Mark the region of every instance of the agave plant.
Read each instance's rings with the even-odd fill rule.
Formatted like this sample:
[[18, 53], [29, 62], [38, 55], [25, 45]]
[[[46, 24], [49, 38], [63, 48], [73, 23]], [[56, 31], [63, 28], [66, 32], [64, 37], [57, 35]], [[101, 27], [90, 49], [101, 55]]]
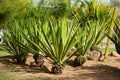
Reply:
[[104, 19], [102, 20], [104, 21], [97, 20], [97, 23], [95, 27], [97, 28], [96, 36], [95, 37], [94, 36], [95, 40], [92, 45], [91, 48], [91, 50], [98, 50], [97, 44], [98, 45], [102, 42], [105, 37], [105, 33], [108, 33], [109, 28], [110, 26], [109, 27], [110, 19], [109, 17], [108, 20]]
[[[107, 34], [109, 30], [109, 25], [108, 24], [110, 23], [110, 19], [106, 20], [102, 20], [104, 21], [99, 20], [95, 20], [89, 21], [87, 22], [86, 26], [82, 26], [80, 30], [78, 31], [78, 35], [81, 34], [83, 35], [80, 37], [79, 41], [76, 46], [76, 48], [80, 48], [79, 49], [77, 56], [74, 61], [73, 64], [75, 64], [75, 66], [81, 66], [85, 61], [86, 57], [88, 53], [91, 49], [93, 46], [93, 45], [97, 45], [104, 39], [105, 35], [105, 32]], [[95, 49], [98, 51], [100, 50]]]
[[[78, 49], [77, 57], [74, 59], [73, 63], [75, 67], [78, 66], [82, 66], [85, 61], [86, 61], [87, 53], [89, 52], [92, 45], [94, 43], [97, 32], [98, 27], [95, 26], [99, 23], [95, 22], [88, 22], [88, 25], [87, 25], [83, 27], [79, 28], [78, 35], [79, 36], [81, 37], [79, 38], [79, 42], [77, 43], [75, 47]], [[83, 35], [80, 36], [80, 35], [81, 33]]]
[[101, 27], [101, 23], [102, 24], [109, 21], [108, 20], [108, 19], [110, 15], [110, 11], [111, 9], [110, 5], [106, 4], [99, 3], [99, 1], [97, 0], [88, 1], [90, 0], [83, 0], [85, 1], [80, 1], [81, 4], [80, 7], [76, 5], [76, 8], [74, 5], [73, 8], [75, 10], [73, 10], [76, 14], [75, 15], [81, 23], [81, 26], [84, 26], [88, 23], [87, 22], [92, 20], [93, 21], [98, 21], [99, 22], [99, 26], [97, 24], [97, 28], [98, 26], [100, 30], [101, 29], [100, 31], [99, 29], [98, 35], [99, 35], [96, 39], [95, 43], [93, 44], [97, 45], [104, 39], [105, 35], [106, 34], [102, 33], [108, 31], [106, 30], [106, 26]]
[[[96, 19], [99, 23], [100, 24], [95, 27], [99, 27], [98, 32], [97, 30], [97, 35], [94, 42], [92, 48], [91, 46], [91, 51], [93, 48], [98, 49], [97, 45], [99, 45], [105, 37], [105, 33], [108, 34], [112, 35], [111, 34], [110, 27], [113, 27], [114, 25], [115, 17], [117, 10], [116, 8], [110, 8], [112, 7], [108, 4], [103, 4], [98, 2], [100, 1], [96, 0], [94, 0], [90, 1], [86, 0], [84, 1], [80, 1], [81, 3], [80, 7], [78, 6], [77, 5], [73, 11], [76, 13], [75, 15], [81, 23], [81, 26], [85, 26], [89, 20], [92, 21], [90, 20], [96, 21]], [[105, 54], [106, 58], [108, 55], [110, 43], [110, 41], [108, 38], [107, 45], [105, 52], [106, 56]], [[114, 21], [113, 19], [114, 17]]]
[[[22, 47], [18, 42], [22, 42], [23, 45], [26, 45], [26, 42], [19, 31], [19, 26], [20, 28], [22, 24], [21, 24], [16, 21], [15, 20], [14, 24], [8, 24], [10, 25], [6, 28], [5, 29], [3, 39], [5, 43], [5, 45], [2, 45], [0, 46], [1, 50], [8, 52], [8, 53], [13, 55], [15, 57], [16, 61], [16, 63], [23, 63], [25, 57], [27, 53], [27, 51], [23, 48]], [[23, 30], [24, 32], [24, 29]]]
[[[39, 41], [41, 37], [41, 35], [39, 31], [40, 30], [40, 26], [36, 24], [39, 23], [35, 20], [36, 19], [31, 18], [27, 19], [28, 23], [27, 21], [26, 30], [27, 34], [24, 33], [22, 28], [21, 31], [25, 36], [26, 34], [26, 38], [28, 38], [32, 41], [39, 46], [41, 46], [41, 43], [40, 45]], [[39, 65], [41, 68], [44, 62], [44, 61], [42, 56], [39, 56], [40, 51], [38, 47], [37, 47], [31, 43], [27, 42], [27, 46], [25, 46], [23, 45], [24, 48], [35, 55], [33, 57], [34, 59], [36, 64], [40, 64]], [[43, 29], [46, 35], [50, 34], [49, 33], [49, 29], [46, 27], [48, 23], [44, 23], [44, 27], [43, 28], [45, 29]], [[35, 50], [35, 52], [31, 50], [31, 49]], [[30, 47], [27, 49], [25, 48]], [[41, 24], [43, 24], [42, 22]]]
[[[40, 52], [36, 51], [34, 48], [32, 49], [31, 50], [36, 53], [37, 53], [46, 58], [45, 56], [47, 55], [48, 59], [52, 62], [53, 66], [52, 65], [51, 73], [57, 74], [61, 74], [63, 69], [64, 63], [73, 56], [76, 52], [76, 51], [72, 53], [69, 56], [68, 53], [71, 49], [78, 41], [79, 38], [76, 37], [77, 32], [78, 28], [78, 25], [75, 25], [71, 24], [71, 21], [68, 21], [68, 20], [64, 18], [65, 19], [61, 19], [56, 22], [56, 21], [49, 19], [48, 22], [50, 24], [42, 24], [44, 25], [39, 24], [38, 26], [33, 26], [33, 28], [37, 29], [37, 34], [38, 32], [39, 36], [37, 36], [33, 33], [30, 33], [35, 36], [33, 37], [38, 39], [38, 43], [37, 43], [33, 40], [29, 39], [31, 38], [26, 38], [26, 35], [24, 35], [26, 40], [31, 44], [39, 49]], [[50, 29], [49, 35], [49, 37], [45, 31], [48, 29]], [[46, 29], [43, 28], [47, 27], [46, 28]], [[51, 36], [51, 40], [50, 38]]]
[[[110, 12], [110, 5], [99, 3], [98, 4], [98, 0], [94, 0], [90, 1], [86, 0], [84, 1], [80, 1], [81, 3], [80, 7], [76, 5], [76, 6], [77, 7], [73, 6], [75, 14], [74, 16], [78, 18], [77, 19], [80, 23], [81, 21], [81, 25], [80, 25], [83, 29], [84, 31], [82, 32], [81, 30], [82, 35], [84, 32], [84, 36], [80, 38], [80, 40], [78, 44], [77, 45], [78, 48], [82, 48], [79, 51], [77, 58], [75, 58], [74, 64], [75, 63], [77, 67], [77, 65], [81, 65], [80, 62], [79, 56], [80, 57], [81, 55], [83, 59], [83, 56], [86, 56], [89, 50], [93, 48], [93, 46], [96, 46], [95, 48], [97, 49], [97, 45], [99, 45], [105, 37], [105, 33], [108, 33], [110, 21], [111, 21]], [[85, 61], [84, 59], [81, 60]], [[83, 28], [84, 26], [86, 28]], [[88, 35], [89, 33], [89, 37]]]

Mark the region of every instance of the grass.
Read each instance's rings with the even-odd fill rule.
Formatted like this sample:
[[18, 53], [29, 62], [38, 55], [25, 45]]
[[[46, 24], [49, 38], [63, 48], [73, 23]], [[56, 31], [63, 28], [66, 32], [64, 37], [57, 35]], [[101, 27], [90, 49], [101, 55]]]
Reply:
[[7, 75], [3, 75], [5, 74], [1, 75], [0, 76], [0, 80], [16, 80], [13, 76]]

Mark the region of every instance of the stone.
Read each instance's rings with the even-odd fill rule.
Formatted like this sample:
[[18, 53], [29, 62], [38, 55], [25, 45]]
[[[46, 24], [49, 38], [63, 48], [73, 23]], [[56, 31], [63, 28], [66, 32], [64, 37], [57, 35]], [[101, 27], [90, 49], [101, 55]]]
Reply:
[[40, 57], [40, 55], [36, 61], [36, 65], [40, 67], [43, 67], [44, 61], [43, 57]]
[[25, 61], [24, 61], [26, 65], [32, 65], [36, 62], [35, 61], [33, 57], [33, 54], [32, 53], [28, 53], [25, 58]]
[[105, 56], [103, 54], [99, 59], [99, 61], [104, 61], [105, 60]]
[[120, 57], [120, 56], [116, 51], [112, 51], [109, 55], [115, 57]]
[[90, 49], [90, 51], [98, 50], [98, 49], [97, 45], [93, 45]]
[[88, 52], [87, 59], [90, 60], [96, 60], [96, 61], [100, 60], [100, 58], [102, 55], [103, 54], [99, 51], [95, 50]]

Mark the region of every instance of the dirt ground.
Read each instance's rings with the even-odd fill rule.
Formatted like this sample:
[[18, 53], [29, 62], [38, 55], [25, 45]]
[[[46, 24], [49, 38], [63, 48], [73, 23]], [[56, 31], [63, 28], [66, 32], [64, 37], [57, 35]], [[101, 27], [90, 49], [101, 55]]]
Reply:
[[45, 60], [45, 62], [44, 66], [40, 69], [39, 67], [34, 67], [36, 66], [32, 67], [23, 65], [17, 65], [12, 63], [8, 63], [8, 61], [2, 60], [0, 62], [0, 75], [11, 75], [15, 77], [16, 79], [17, 80], [120, 80], [120, 57], [109, 57], [109, 58], [102, 62], [96, 61], [87, 60], [83, 66], [81, 67], [72, 67], [70, 63], [71, 63], [72, 60], [70, 60], [68, 64], [67, 63], [64, 69], [63, 74], [59, 75], [54, 75], [50, 73], [51, 65], [49, 61]]

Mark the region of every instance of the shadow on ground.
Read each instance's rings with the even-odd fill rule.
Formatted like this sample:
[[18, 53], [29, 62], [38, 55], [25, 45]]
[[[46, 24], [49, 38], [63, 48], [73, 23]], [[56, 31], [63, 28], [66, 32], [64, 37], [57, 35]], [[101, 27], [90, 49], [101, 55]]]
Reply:
[[80, 79], [87, 80], [120, 80], [120, 69], [119, 68], [106, 65], [94, 65], [96, 66], [86, 67], [85, 66], [81, 68], [84, 70], [84, 69], [87, 70], [93, 71], [88, 73], [87, 72], [79, 75], [80, 74], [76, 75], [76, 80], [82, 80]]
[[116, 62], [117, 60], [120, 64], [120, 59], [116, 59]]
[[26, 72], [31, 73], [48, 73], [49, 74], [50, 73], [49, 69], [45, 66], [43, 65], [41, 68], [36, 66], [23, 66], [23, 68], [24, 68]]

